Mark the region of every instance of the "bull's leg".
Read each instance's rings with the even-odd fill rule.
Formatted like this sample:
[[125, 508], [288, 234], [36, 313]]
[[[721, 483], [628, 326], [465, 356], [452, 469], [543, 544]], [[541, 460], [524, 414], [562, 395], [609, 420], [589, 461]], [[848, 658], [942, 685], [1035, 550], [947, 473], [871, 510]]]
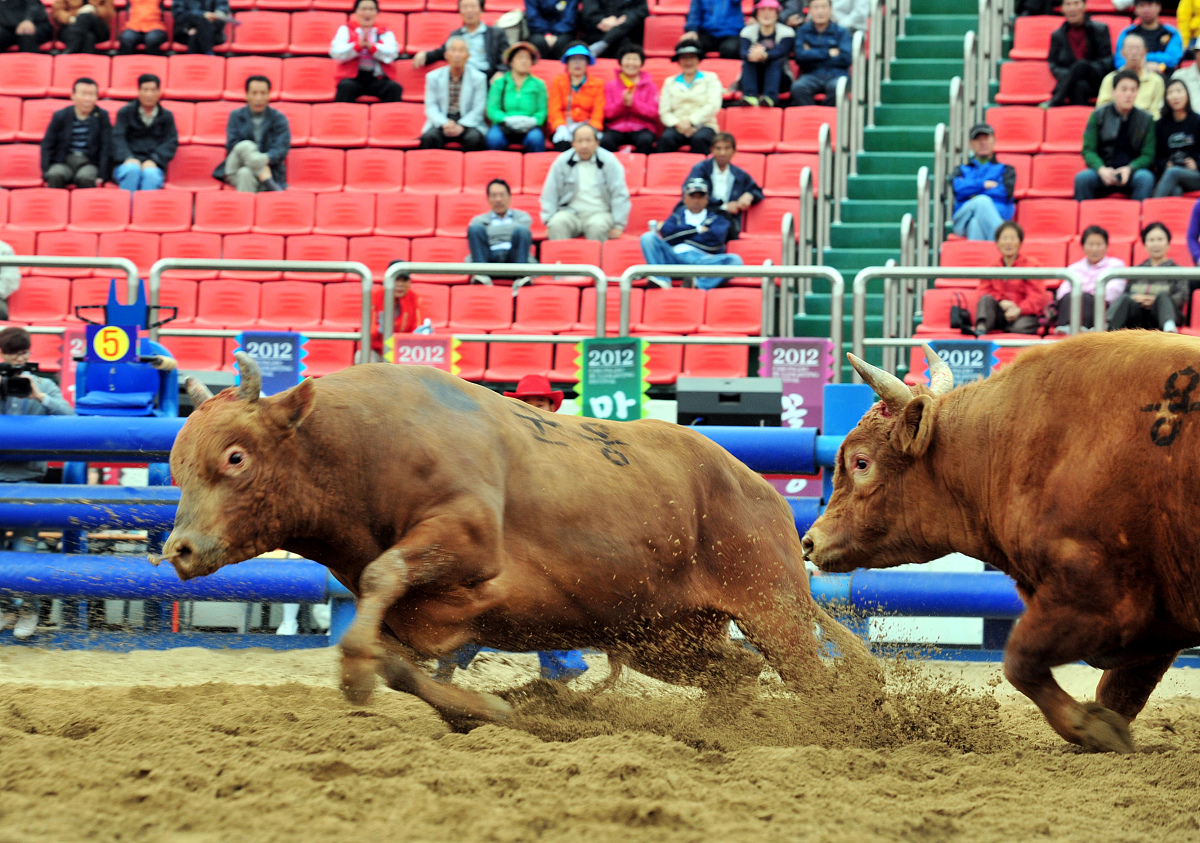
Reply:
[[355, 704], [365, 704], [374, 689], [378, 664], [384, 653], [380, 632], [386, 610], [405, 593], [411, 585], [409, 568], [403, 550], [394, 546], [369, 564], [362, 572], [359, 582], [361, 596], [357, 603], [355, 619], [341, 642], [342, 653], [341, 688], [347, 700]]
[[380, 665], [380, 671], [387, 685], [394, 690], [415, 695], [433, 707], [453, 729], [462, 730], [470, 727], [474, 721], [503, 722], [511, 716], [512, 708], [507, 702], [491, 694], [471, 691], [437, 681], [429, 676], [413, 662], [403, 647], [393, 639], [385, 637], [383, 643], [385, 652]]
[[1120, 715], [1130, 722], [1139, 714], [1151, 694], [1178, 654], [1173, 652], [1138, 665], [1105, 670], [1097, 689], [1096, 696], [1098, 703]]
[[763, 659], [731, 639], [728, 630], [728, 615], [707, 612], [697, 617], [666, 624], [641, 640], [637, 646], [622, 651], [622, 659], [634, 670], [667, 683], [698, 687], [715, 696], [726, 696], [757, 680], [763, 668]]

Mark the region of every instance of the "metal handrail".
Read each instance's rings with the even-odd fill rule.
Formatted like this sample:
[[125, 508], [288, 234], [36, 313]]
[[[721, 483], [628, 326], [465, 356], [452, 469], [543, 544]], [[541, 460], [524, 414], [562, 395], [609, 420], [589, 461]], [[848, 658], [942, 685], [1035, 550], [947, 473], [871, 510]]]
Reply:
[[900, 6], [897, 23], [898, 27], [898, 37], [905, 37], [905, 24], [906, 20], [911, 14], [911, 0], [900, 0]]
[[995, 63], [994, 42], [992, 35], [992, 29], [993, 21], [991, 0], [978, 0], [978, 51], [978, 75], [985, 85], [990, 82], [993, 77]]
[[[901, 309], [897, 300], [899, 296], [897, 279], [887, 275], [884, 280], [884, 288], [883, 311], [881, 320], [883, 336], [893, 338], [899, 335], [898, 326], [898, 316]], [[895, 371], [897, 362], [895, 347], [885, 347], [883, 353], [883, 367], [889, 371]], [[897, 266], [897, 262], [893, 259], [889, 259], [885, 264], [885, 268], [893, 268]]]
[[813, 255], [816, 233], [817, 198], [813, 170], [805, 166], [800, 173], [800, 239], [797, 249], [793, 249], [791, 259], [784, 258], [783, 264], [788, 265], [806, 264], [818, 262], [821, 257]]
[[118, 257], [63, 257], [20, 255], [0, 256], [0, 266], [66, 268], [117, 269], [126, 275], [127, 305], [137, 301], [140, 281], [137, 267], [130, 259]]
[[904, 214], [900, 223], [900, 266], [915, 266], [916, 237], [914, 216], [910, 213]]
[[872, 9], [868, 31], [872, 33], [867, 54], [868, 81], [865, 105], [866, 126], [874, 127], [874, 105], [880, 101], [881, 91], [882, 66], [884, 62], [884, 46], [886, 39], [884, 27], [884, 12], [885, 0], [878, 0]]
[[964, 100], [963, 86], [961, 77], [956, 76], [951, 79], [949, 87], [949, 140], [950, 160], [951, 166], [966, 162], [966, 148], [965, 137], [967, 130]]
[[831, 223], [831, 215], [836, 214], [840, 215], [840, 208], [833, 198], [834, 185], [833, 166], [833, 152], [831, 142], [831, 135], [828, 124], [824, 124], [819, 128], [818, 141], [818, 168], [817, 187], [819, 194], [817, 205], [817, 227], [816, 246], [818, 254], [822, 254], [829, 241], [829, 234]]
[[833, 193], [836, 202], [846, 195], [848, 177], [848, 162], [851, 156], [855, 157], [859, 146], [854, 143], [854, 124], [853, 109], [848, 102], [847, 90], [851, 84], [848, 77], [842, 77], [837, 81], [835, 94], [838, 105], [836, 139], [831, 137], [831, 144], [834, 149], [833, 167], [834, 175]]
[[[1200, 281], [1200, 267], [1155, 267], [1139, 266], [1106, 270], [1097, 277], [1095, 284], [1095, 306], [1093, 324], [1098, 331], [1106, 324], [1106, 314], [1105, 287], [1108, 281], [1119, 278], [1125, 279], [1166, 280], [1186, 279], [1190, 281]], [[1193, 313], [1193, 327], [1197, 318]], [[1075, 292], [1074, 286], [1071, 292]]]
[[862, 146], [864, 124], [870, 110], [867, 101], [867, 94], [869, 73], [863, 33], [857, 32], [852, 43], [852, 63], [850, 77], [851, 94], [844, 120], [842, 116], [843, 100], [839, 97], [838, 144], [846, 151], [849, 174], [857, 175], [856, 153]]
[[[361, 334], [356, 338], [350, 335], [330, 337], [340, 339], [360, 339], [365, 343], [370, 335], [372, 275], [369, 267], [358, 261], [307, 261], [162, 258], [153, 264], [149, 272], [147, 297], [150, 307], [158, 306], [162, 272], [172, 270], [278, 271], [316, 273], [345, 273], [358, 275], [362, 283]], [[163, 330], [151, 328], [148, 335], [151, 340], [157, 340], [160, 333], [169, 336], [196, 336], [195, 329], [175, 329]]]
[[[622, 302], [622, 314], [628, 314], [628, 301], [634, 280], [655, 275], [670, 275], [676, 277], [754, 277], [759, 273], [755, 267], [720, 266], [636, 265], [626, 269], [619, 279]], [[781, 266], [774, 270], [774, 274], [782, 278], [823, 278], [831, 283], [831, 311], [830, 338], [836, 349], [840, 349], [843, 341], [844, 299], [845, 282], [841, 273], [831, 267], [821, 266]], [[840, 366], [834, 366], [834, 383], [841, 383]], [[627, 325], [622, 325], [621, 336], [628, 335]], [[791, 336], [790, 327], [782, 335]]]
[[[779, 306], [775, 310], [779, 315], [779, 324], [775, 335], [784, 336], [784, 325], [792, 319], [795, 305], [790, 286], [789, 279], [780, 278], [778, 284], [771, 297], [773, 302], [778, 296]], [[782, 242], [781, 265], [790, 266], [797, 264], [796, 255], [797, 246], [796, 237], [797, 233], [795, 219], [791, 213], [785, 213], [781, 221], [781, 232]], [[766, 325], [775, 323], [764, 323], [764, 332], [768, 332]], [[801, 178], [801, 186], [803, 189], [803, 178]]]
[[964, 88], [964, 106], [971, 122], [975, 122], [980, 118], [979, 97], [979, 91], [977, 80], [979, 73], [978, 43], [976, 33], [969, 30], [964, 36], [963, 47], [963, 65], [962, 76]]
[[932, 185], [931, 258], [930, 263], [934, 265], [939, 264], [940, 248], [945, 236], [945, 224], [948, 217], [949, 153], [948, 134], [946, 124], [940, 123], [935, 127], [934, 144], [934, 173]]
[[883, 61], [883, 80], [891, 81], [891, 66], [895, 58], [896, 40], [903, 32], [903, 20], [908, 14], [901, 9], [900, 0], [887, 0], [885, 5], [883, 18], [884, 30], [883, 34], [884, 40], [882, 55]]
[[916, 232], [916, 266], [928, 266], [930, 262], [930, 206], [932, 190], [929, 169], [926, 165], [918, 169], [917, 180], [917, 211], [915, 224]]

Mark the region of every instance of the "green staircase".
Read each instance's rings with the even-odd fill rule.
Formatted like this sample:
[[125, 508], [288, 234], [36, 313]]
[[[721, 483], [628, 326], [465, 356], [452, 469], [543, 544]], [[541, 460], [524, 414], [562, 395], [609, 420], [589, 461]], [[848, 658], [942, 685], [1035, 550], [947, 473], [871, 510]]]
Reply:
[[[900, 259], [899, 224], [905, 213], [916, 215], [916, 174], [923, 165], [933, 171], [933, 142], [935, 125], [949, 121], [949, 81], [962, 73], [963, 36], [978, 27], [978, 18], [971, 5], [959, 0], [911, 0], [911, 13], [906, 22], [906, 35], [898, 40], [889, 80], [882, 83], [879, 103], [874, 106], [874, 125], [863, 128], [863, 147], [857, 157], [857, 174], [848, 177], [847, 195], [840, 203], [841, 220], [831, 226], [830, 241], [819, 261], [839, 270], [847, 281], [844, 334], [847, 351], [852, 333], [852, 295], [850, 286], [856, 273], [865, 267], [885, 264], [890, 259]], [[828, 336], [830, 311], [827, 293], [807, 295], [804, 315], [795, 317], [795, 333], [799, 336]], [[882, 332], [882, 294], [877, 290], [868, 296], [867, 337], [880, 337]], [[881, 362], [881, 349], [868, 349], [868, 360], [877, 364]], [[843, 380], [849, 380], [849, 367], [843, 369]]]

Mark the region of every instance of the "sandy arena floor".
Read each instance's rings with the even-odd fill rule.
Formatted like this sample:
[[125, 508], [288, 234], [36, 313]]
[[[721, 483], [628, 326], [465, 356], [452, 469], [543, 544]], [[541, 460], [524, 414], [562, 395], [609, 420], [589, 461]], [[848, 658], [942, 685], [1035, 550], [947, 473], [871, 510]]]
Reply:
[[[763, 682], [756, 697], [735, 708], [717, 710], [696, 693], [628, 675], [615, 692], [595, 697], [579, 692], [606, 675], [604, 658], [565, 691], [540, 681], [517, 694], [519, 729], [487, 727], [455, 735], [419, 700], [382, 689], [365, 710], [349, 707], [336, 691], [336, 651], [54, 652], [0, 647], [0, 841], [255, 841], [396, 840], [431, 841], [893, 841], [1200, 841], [1200, 670], [1172, 670], [1133, 729], [1139, 751], [1128, 757], [1084, 753], [1059, 741], [1030, 703], [1002, 681], [998, 666], [891, 663], [888, 702], [870, 709], [848, 702], [818, 709]], [[484, 654], [459, 682], [484, 689], [520, 686], [536, 676], [536, 659]], [[1099, 672], [1073, 666], [1059, 671], [1060, 681], [1080, 699], [1091, 695]]]

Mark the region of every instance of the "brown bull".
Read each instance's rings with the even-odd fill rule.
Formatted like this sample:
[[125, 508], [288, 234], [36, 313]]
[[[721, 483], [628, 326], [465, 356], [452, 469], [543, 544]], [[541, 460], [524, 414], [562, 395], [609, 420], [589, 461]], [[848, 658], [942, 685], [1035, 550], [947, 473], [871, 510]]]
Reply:
[[[1027, 608], [1006, 646], [1005, 673], [1011, 683], [1036, 703], [1052, 727], [1066, 740], [1092, 749], [1132, 751], [1129, 726], [1179, 651], [1200, 642], [1200, 341], [1171, 334], [1123, 331], [1117, 334], [1092, 334], [1025, 351], [1010, 365], [988, 379], [954, 389], [949, 368], [926, 346], [933, 387], [912, 387], [850, 355], [852, 364], [882, 398], [847, 436], [839, 452], [830, 505], [803, 539], [806, 556], [824, 571], [842, 571], [925, 562], [956, 550], [985, 561], [1011, 575]], [[1056, 684], [1050, 668], [1080, 659], [1104, 670], [1095, 703], [1079, 704]]]
[[442, 657], [468, 642], [514, 651], [596, 647], [652, 677], [719, 690], [757, 673], [761, 663], [727, 637], [732, 617], [787, 683], [803, 687], [818, 683], [823, 672], [814, 622], [855, 658], [869, 658], [861, 644], [812, 602], [791, 511], [767, 483], [714, 443], [685, 427], [652, 421], [617, 424], [549, 414], [431, 368], [363, 364], [260, 400], [260, 376], [251, 358], [238, 353], [244, 384], [203, 402], [185, 424], [171, 451], [171, 468], [182, 492], [176, 522], [162, 554], [186, 580], [278, 547], [325, 564], [359, 598], [357, 617], [342, 641], [342, 688], [350, 701], [365, 701], [380, 671], [389, 687], [418, 695], [452, 722], [467, 718], [502, 721], [510, 710], [502, 700], [436, 682], [413, 664], [412, 657]]

